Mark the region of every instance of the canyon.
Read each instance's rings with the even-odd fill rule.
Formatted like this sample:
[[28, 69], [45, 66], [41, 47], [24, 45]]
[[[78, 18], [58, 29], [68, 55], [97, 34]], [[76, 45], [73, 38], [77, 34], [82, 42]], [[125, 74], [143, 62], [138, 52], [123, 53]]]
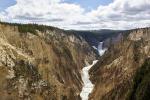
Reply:
[[149, 71], [150, 67], [150, 28], [142, 28], [125, 31], [115, 31], [114, 36], [113, 33], [101, 35], [101, 33], [97, 33], [97, 38], [95, 38], [95, 34], [89, 33], [91, 35], [82, 34], [78, 31], [68, 31], [64, 30], [54, 27], [42, 25], [30, 24], [18, 24], [0, 22], [0, 94], [1, 100], [149, 100], [149, 92], [147, 92], [150, 87]]

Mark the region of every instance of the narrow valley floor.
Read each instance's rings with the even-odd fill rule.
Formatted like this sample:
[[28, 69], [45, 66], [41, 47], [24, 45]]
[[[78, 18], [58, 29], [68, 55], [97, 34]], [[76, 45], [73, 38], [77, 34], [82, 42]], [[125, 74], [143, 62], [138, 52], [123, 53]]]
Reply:
[[[93, 65], [94, 66], [98, 61], [99, 60], [94, 60], [92, 64], [90, 65], [88, 65], [82, 69], [82, 71], [81, 76], [84, 84], [82, 90], [80, 94], [82, 100], [88, 100], [89, 96], [89, 95], [92, 91], [94, 87], [94, 85], [92, 83], [89, 78], [90, 78], [89, 73], [89, 71]], [[100, 56], [101, 56], [105, 53], [106, 49], [103, 49], [103, 42], [100, 42], [98, 46], [98, 48], [96, 48], [98, 51]]]
[[99, 60], [94, 60], [92, 64], [87, 66], [82, 69], [82, 75], [81, 73], [82, 77], [82, 78], [84, 85], [81, 92], [80, 97], [81, 95], [82, 100], [88, 100], [88, 97], [89, 95], [92, 91], [94, 86], [89, 79], [90, 77], [89, 78], [89, 73], [88, 73], [91, 67], [97, 63], [98, 61]]

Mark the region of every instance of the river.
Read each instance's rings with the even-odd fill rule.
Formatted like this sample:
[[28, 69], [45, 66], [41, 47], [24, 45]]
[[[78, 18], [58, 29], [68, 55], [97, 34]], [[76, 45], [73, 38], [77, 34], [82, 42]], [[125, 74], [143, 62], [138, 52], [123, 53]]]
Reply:
[[[98, 61], [99, 60], [94, 60], [92, 64], [91, 65], [87, 64], [87, 66], [85, 66], [82, 70], [81, 76], [82, 78], [83, 83], [83, 87], [81, 92], [80, 95], [82, 99], [83, 100], [88, 100], [89, 96], [89, 95], [92, 91], [94, 87], [94, 86], [90, 80], [88, 79], [90, 78], [89, 73], [90, 68], [95, 65]], [[106, 50], [107, 49], [104, 49], [102, 48], [103, 44], [103, 42], [100, 42], [97, 49], [99, 53], [100, 56], [102, 56]]]

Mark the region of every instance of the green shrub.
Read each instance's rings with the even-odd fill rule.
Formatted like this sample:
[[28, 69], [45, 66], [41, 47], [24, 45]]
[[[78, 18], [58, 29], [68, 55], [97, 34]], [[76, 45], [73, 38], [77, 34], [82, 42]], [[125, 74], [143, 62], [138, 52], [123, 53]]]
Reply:
[[23, 24], [13, 23], [1, 22], [0, 20], [0, 24], [12, 26], [17, 26], [20, 33], [25, 33], [29, 32], [35, 34], [36, 36], [37, 30], [42, 32], [46, 32], [48, 30], [52, 30], [50, 31], [56, 30], [60, 30], [58, 28], [44, 25], [32, 24]]
[[36, 30], [35, 30], [34, 26], [28, 25], [20, 25], [19, 27], [18, 25], [18, 29], [20, 33], [25, 33], [29, 32], [35, 34], [36, 34]]

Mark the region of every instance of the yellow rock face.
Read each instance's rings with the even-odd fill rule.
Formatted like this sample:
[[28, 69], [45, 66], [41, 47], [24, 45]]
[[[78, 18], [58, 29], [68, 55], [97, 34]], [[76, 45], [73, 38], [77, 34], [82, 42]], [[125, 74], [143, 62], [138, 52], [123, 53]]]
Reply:
[[48, 29], [43, 32], [36, 29], [37, 33], [33, 34], [29, 32], [21, 33], [18, 29], [19, 25], [0, 24], [0, 82], [0, 94], [1, 100], [7, 100], [11, 98], [13, 100], [27, 99], [36, 100], [66, 100], [64, 99], [75, 100], [80, 99], [79, 95], [81, 90], [82, 84], [80, 73], [81, 70], [84, 65], [84, 60], [91, 61], [95, 59], [95, 55], [88, 43], [81, 38], [77, 37], [71, 33], [67, 33], [62, 30], [53, 28], [53, 30]]
[[91, 70], [90, 72], [91, 74], [91, 79], [95, 85], [94, 91], [93, 92], [90, 98], [92, 100], [125, 100], [129, 90], [131, 88], [133, 80], [133, 77], [135, 73], [142, 65], [145, 61], [147, 59], [150, 57], [150, 28], [145, 28], [143, 29], [139, 29], [131, 31], [127, 36], [124, 36], [124, 39], [123, 39], [119, 42], [111, 46], [106, 53], [99, 61]]

